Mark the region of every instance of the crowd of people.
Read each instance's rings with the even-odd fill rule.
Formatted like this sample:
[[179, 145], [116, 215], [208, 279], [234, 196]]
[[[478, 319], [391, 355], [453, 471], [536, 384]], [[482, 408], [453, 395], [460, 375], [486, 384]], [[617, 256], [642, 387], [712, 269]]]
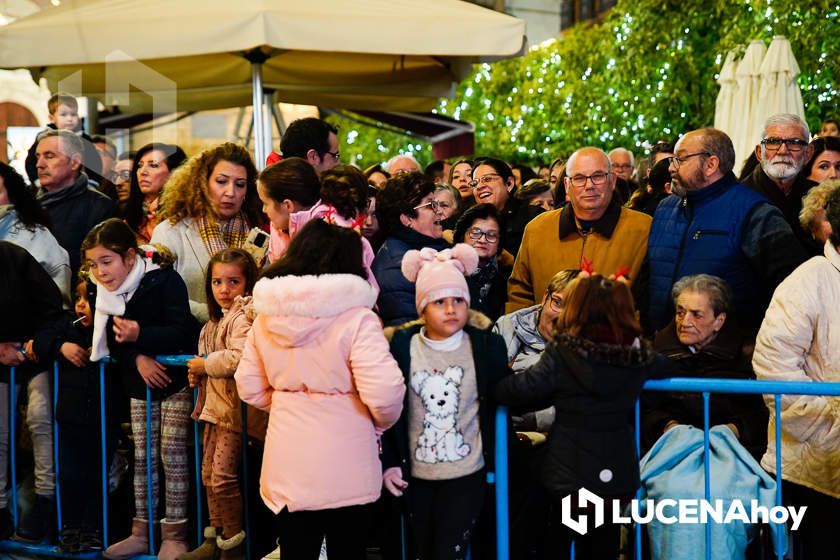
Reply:
[[[245, 557], [243, 434], [262, 454], [259, 494], [274, 519], [279, 554], [284, 558], [362, 559], [373, 545], [388, 559], [405, 545], [414, 559], [490, 558], [494, 528], [487, 472], [494, 471], [495, 410], [505, 404], [511, 411], [511, 557], [562, 558], [574, 540], [577, 558], [616, 558], [632, 550], [621, 526], [609, 522], [582, 537], [561, 523], [561, 500], [583, 489], [627, 503], [678, 441], [703, 427], [703, 400], [696, 394], [641, 393], [645, 380], [666, 376], [836, 381], [840, 344], [833, 326], [840, 294], [840, 142], [827, 124], [813, 140], [807, 124], [795, 115], [769, 115], [752, 158], [736, 178], [736, 155], [728, 135], [712, 128], [684, 132], [675, 143], [657, 142], [637, 164], [633, 151], [585, 146], [538, 169], [486, 157], [435, 162], [424, 169], [407, 154], [363, 170], [341, 164], [337, 129], [312, 117], [293, 122], [261, 172], [244, 146], [226, 142], [190, 156], [174, 144], [153, 143], [119, 156], [110, 139], [79, 134], [75, 99], [61, 93], [50, 100], [51, 127], [39, 135], [28, 158], [29, 181], [0, 162], [0, 353], [0, 537], [36, 542], [54, 538], [63, 553], [102, 550], [99, 453], [113, 465], [119, 441], [132, 446], [133, 512], [130, 525], [102, 555], [117, 560], [151, 552], [150, 529], [162, 539], [156, 555], [164, 560], [237, 560]], [[782, 399], [782, 465], [776, 464], [772, 398], [722, 394], [711, 399], [710, 424], [723, 428], [741, 468], [737, 480], [715, 477], [716, 493], [782, 468], [784, 502], [810, 508], [793, 542], [796, 559], [833, 557], [838, 549], [830, 528], [840, 509], [840, 420], [833, 397], [787, 396]], [[13, 367], [31, 439], [35, 499], [13, 526], [6, 477], [10, 442], [8, 382]], [[738, 526], [714, 558], [762, 558], [767, 553], [753, 528]], [[189, 419], [203, 428], [201, 487], [190, 489]], [[682, 541], [652, 529], [645, 554], [669, 559]], [[106, 418], [101, 418], [98, 364], [108, 355]], [[633, 410], [641, 396], [643, 460], [636, 455]], [[207, 518], [188, 505], [191, 490], [207, 493]], [[53, 464], [52, 394], [57, 394], [58, 465]], [[681, 483], [656, 473], [656, 489], [664, 498]], [[163, 365], [156, 355], [191, 354], [185, 367]], [[109, 447], [102, 451], [90, 432], [106, 421]], [[204, 542], [190, 543], [190, 527], [204, 526]], [[402, 514], [407, 522], [404, 539], [390, 529]], [[56, 477], [59, 481], [62, 527], [56, 527]], [[59, 363], [57, 387], [48, 372]]]

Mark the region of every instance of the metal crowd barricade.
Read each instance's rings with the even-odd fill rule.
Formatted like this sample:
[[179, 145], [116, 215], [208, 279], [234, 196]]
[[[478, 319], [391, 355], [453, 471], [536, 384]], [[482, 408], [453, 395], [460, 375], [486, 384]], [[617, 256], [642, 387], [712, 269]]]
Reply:
[[[732, 393], [774, 395], [775, 416], [776, 500], [775, 506], [782, 506], [781, 413], [781, 395], [840, 396], [840, 383], [755, 380], [684, 378], [671, 378], [645, 382], [644, 390], [675, 392], [693, 392], [702, 393], [704, 410], [704, 499], [711, 500], [711, 494], [709, 436], [710, 425], [709, 414], [709, 401], [712, 393]], [[711, 523], [705, 523], [705, 559], [711, 560]], [[640, 452], [640, 408], [638, 399], [636, 405], [635, 424], [637, 452]], [[642, 558], [641, 541], [641, 525], [636, 524], [635, 555], [637, 560]], [[784, 555], [780, 533], [775, 544], [777, 558], [781, 560]]]
[[[497, 535], [497, 560], [509, 560], [507, 409], [499, 406], [496, 416], [495, 472], [487, 472], [487, 482], [496, 485]], [[103, 551], [110, 543], [108, 527], [109, 509], [109, 458], [107, 454], [107, 430], [105, 365], [110, 360], [106, 358], [99, 362], [100, 432], [100, 451]], [[16, 459], [15, 437], [16, 427], [16, 389], [15, 368], [11, 366], [9, 384], [9, 422], [10, 502], [15, 529], [18, 525]], [[60, 551], [56, 544], [31, 544], [10, 540], [0, 541], [0, 551], [26, 553], [34, 555], [62, 558], [100, 558], [101, 552], [93, 552], [70, 554]], [[53, 451], [55, 475], [56, 515], [57, 535], [62, 529], [59, 472], [59, 434], [56, 413], [58, 398], [59, 364], [57, 360], [53, 366], [52, 400], [53, 408]], [[247, 413], [244, 403], [242, 409], [242, 431], [243, 525], [246, 529], [246, 558], [252, 558], [250, 530]], [[146, 460], [147, 510], [153, 519], [151, 431], [151, 390], [146, 387]], [[193, 423], [195, 465], [196, 515], [200, 518], [203, 514], [201, 471], [201, 452], [198, 421]], [[184, 366], [194, 355], [174, 355], [170, 356], [155, 356], [159, 363], [170, 366]], [[132, 557], [136, 560], [155, 559], [155, 523], [149, 522], [149, 555]], [[203, 524], [200, 519], [196, 519], [197, 542], [201, 543]], [[193, 390], [194, 403], [197, 396], [197, 390]]]

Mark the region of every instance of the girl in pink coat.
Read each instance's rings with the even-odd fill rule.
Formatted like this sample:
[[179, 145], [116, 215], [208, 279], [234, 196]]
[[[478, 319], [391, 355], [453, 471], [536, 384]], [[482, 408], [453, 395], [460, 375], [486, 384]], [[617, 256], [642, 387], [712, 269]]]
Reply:
[[255, 287], [253, 303], [257, 314], [235, 376], [241, 400], [270, 413], [260, 485], [262, 499], [278, 516], [278, 541], [283, 558], [317, 559], [325, 537], [331, 560], [364, 559], [371, 504], [379, 498], [382, 472], [379, 456], [379, 436], [400, 417], [405, 389], [400, 369], [391, 355], [378, 318], [371, 309], [378, 295], [368, 282], [363, 266], [361, 237], [351, 229], [313, 219], [293, 238], [285, 255], [265, 271]]

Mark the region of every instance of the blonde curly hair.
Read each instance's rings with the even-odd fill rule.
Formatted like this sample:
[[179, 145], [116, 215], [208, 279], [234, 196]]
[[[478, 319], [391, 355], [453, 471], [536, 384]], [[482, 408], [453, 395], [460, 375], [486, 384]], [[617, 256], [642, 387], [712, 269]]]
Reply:
[[212, 171], [221, 160], [245, 167], [247, 175], [247, 190], [242, 206], [242, 211], [249, 226], [257, 226], [263, 222], [262, 204], [258, 196], [256, 185], [257, 171], [250, 154], [245, 147], [231, 142], [227, 142], [222, 144], [209, 148], [194, 156], [174, 171], [165, 186], [161, 199], [161, 209], [158, 213], [160, 221], [168, 220], [174, 224], [185, 218], [209, 214], [216, 215], [208, 198], [207, 185]]

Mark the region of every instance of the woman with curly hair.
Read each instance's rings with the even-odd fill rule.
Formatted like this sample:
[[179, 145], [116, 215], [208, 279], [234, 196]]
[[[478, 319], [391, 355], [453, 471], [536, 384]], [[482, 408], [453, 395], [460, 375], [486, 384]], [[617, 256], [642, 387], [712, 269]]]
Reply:
[[180, 166], [187, 158], [183, 150], [175, 144], [151, 143], [140, 148], [134, 157], [129, 181], [129, 193], [124, 213], [125, 221], [137, 235], [138, 243], [147, 243], [159, 221], [160, 203], [164, 186], [176, 168]]
[[175, 268], [187, 285], [191, 311], [199, 321], [208, 321], [204, 286], [207, 266], [213, 254], [222, 249], [240, 247], [245, 243], [250, 229], [261, 225], [264, 220], [256, 186], [257, 170], [247, 149], [234, 143], [224, 143], [208, 149], [191, 158], [173, 173], [164, 192], [158, 217], [160, 222], [153, 231], [151, 242], [167, 246], [177, 257]]

